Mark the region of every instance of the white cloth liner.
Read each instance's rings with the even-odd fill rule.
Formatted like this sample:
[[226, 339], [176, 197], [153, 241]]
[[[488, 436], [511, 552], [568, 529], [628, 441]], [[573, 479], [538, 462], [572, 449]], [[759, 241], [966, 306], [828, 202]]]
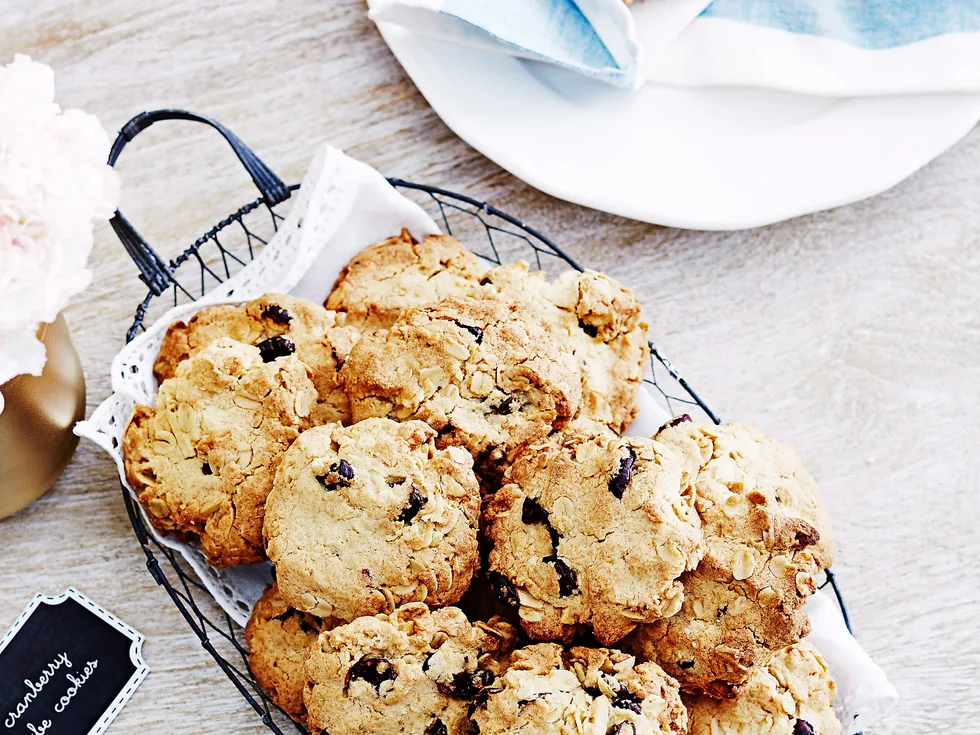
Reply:
[[[121, 481], [131, 491], [125, 477], [121, 451], [124, 429], [136, 403], [152, 403], [157, 387], [151, 370], [167, 327], [178, 319], [185, 320], [209, 303], [241, 303], [270, 291], [287, 292], [322, 303], [343, 265], [360, 250], [406, 228], [417, 238], [439, 231], [434, 222], [420, 207], [394, 190], [378, 172], [325, 144], [317, 152], [290, 212], [276, 234], [254, 261], [200, 300], [171, 309], [119, 352], [111, 364], [113, 393], [94, 412], [90, 419], [76, 425], [75, 433], [95, 441], [115, 460]], [[814, 624], [811, 636], [826, 658], [839, 685], [838, 709], [847, 733], [855, 732], [892, 706], [897, 697], [880, 668], [875, 665], [847, 631], [835, 604], [821, 592], [807, 605]], [[218, 569], [207, 565], [198, 547], [158, 533], [144, 515], [145, 524], [158, 543], [180, 552], [216, 600], [236, 623], [244, 625], [254, 604], [271, 578], [271, 565], [263, 564]], [[628, 434], [648, 436], [669, 417], [647, 390], [641, 391], [641, 412]]]
[[[585, 34], [576, 26], [539, 21], [539, 34], [527, 32], [528, 12], [507, 11], [509, 3], [534, 5], [534, 16], [546, 18], [566, 12], [570, 0], [368, 0], [371, 20], [398, 24], [424, 35], [557, 65], [619, 87], [635, 88], [647, 82], [680, 86], [745, 86], [832, 97], [980, 91], [980, 35], [976, 11], [961, 5], [958, 16], [943, 4], [930, 4], [929, 0], [904, 0], [890, 13], [883, 2], [863, 13], [839, 0], [797, 0], [780, 4], [737, 0], [719, 3], [708, 0], [639, 0], [626, 11], [622, 0], [573, 0], [595, 33]], [[595, 63], [602, 46], [609, 50], [616, 66]], [[465, 13], [466, 23], [450, 21]], [[907, 30], [920, 25], [918, 35]]]

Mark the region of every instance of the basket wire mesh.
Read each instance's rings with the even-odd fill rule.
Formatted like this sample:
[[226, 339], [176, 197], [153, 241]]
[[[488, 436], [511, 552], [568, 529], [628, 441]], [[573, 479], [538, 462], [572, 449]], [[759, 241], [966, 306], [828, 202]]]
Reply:
[[[182, 110], [161, 110], [138, 115], [121, 129], [108, 160], [113, 166], [126, 143], [148, 126], [160, 120], [190, 120], [214, 127], [229, 142], [262, 194], [222, 220], [168, 262], [157, 254], [118, 211], [111, 224], [137, 266], [148, 293], [138, 305], [126, 335], [127, 343], [172, 306], [193, 301], [249, 263], [276, 232], [284, 217], [276, 210], [300, 185], [285, 186], [236, 136], [215, 121]], [[308, 734], [307, 728], [291, 720], [257, 684], [249, 669], [242, 629], [224, 612], [178, 553], [160, 543], [149, 533], [137, 502], [124, 486], [122, 495], [133, 529], [145, 554], [150, 575], [164, 589], [203, 646], [270, 730], [283, 735], [283, 728]], [[477, 255], [494, 266], [522, 259], [552, 277], [569, 268], [583, 268], [548, 238], [516, 218], [482, 201], [436, 187], [390, 178], [388, 183], [425, 208], [447, 234], [454, 235]], [[716, 423], [722, 422], [651, 340], [647, 386], [671, 415], [687, 412]], [[831, 588], [849, 630], [851, 625], [833, 572], [826, 570], [819, 586]]]

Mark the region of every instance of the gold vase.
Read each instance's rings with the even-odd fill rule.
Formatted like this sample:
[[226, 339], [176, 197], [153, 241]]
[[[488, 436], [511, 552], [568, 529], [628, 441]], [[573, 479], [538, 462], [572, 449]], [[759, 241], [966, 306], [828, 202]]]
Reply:
[[55, 321], [41, 326], [37, 335], [47, 349], [47, 360], [41, 376], [21, 375], [0, 387], [5, 405], [0, 415], [0, 518], [13, 514], [43, 495], [59, 478], [77, 448], [78, 438], [71, 432], [74, 424], [85, 417], [85, 382], [78, 354], [73, 344], [64, 316], [60, 314]]

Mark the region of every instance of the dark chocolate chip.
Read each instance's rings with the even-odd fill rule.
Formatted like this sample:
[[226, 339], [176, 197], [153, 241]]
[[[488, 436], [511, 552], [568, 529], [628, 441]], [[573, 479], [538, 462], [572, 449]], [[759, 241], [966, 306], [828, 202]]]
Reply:
[[554, 527], [549, 524], [547, 526], [551, 542], [553, 548], [557, 551], [561, 539], [561, 535], [554, 529]]
[[544, 562], [553, 564], [558, 575], [559, 579], [559, 594], [563, 597], [571, 596], [578, 589], [576, 572], [562, 559], [556, 555], [553, 555], [542, 558]]
[[544, 509], [536, 499], [528, 497], [524, 499], [522, 509], [522, 522], [525, 524], [531, 524], [540, 522], [547, 523], [549, 516], [548, 511]]
[[629, 710], [637, 714], [642, 714], [641, 700], [623, 688], [612, 700], [612, 706], [617, 708]]
[[462, 672], [455, 674], [449, 682], [436, 682], [438, 690], [446, 695], [464, 699], [472, 699], [488, 685], [492, 682], [493, 676], [489, 671], [479, 670], [472, 673]]
[[202, 473], [205, 475], [212, 475], [213, 471], [209, 463], [205, 461], [202, 467]]
[[448, 735], [448, 731], [446, 726], [441, 719], [436, 718], [424, 731], [424, 735]]
[[594, 325], [586, 324], [581, 318], [578, 322], [578, 326], [589, 336], [596, 339], [598, 332], [598, 328]]
[[499, 600], [504, 604], [515, 609], [520, 605], [518, 593], [512, 582], [503, 575], [495, 571], [488, 572], [488, 581], [491, 588]]
[[289, 324], [292, 318], [287, 310], [275, 304], [271, 304], [266, 306], [261, 313], [262, 318], [271, 320], [280, 325], [285, 325]]
[[610, 492], [617, 498], [621, 500], [630, 482], [633, 469], [636, 459], [636, 455], [632, 447], [627, 446], [628, 456], [623, 458], [620, 462], [620, 466], [617, 474], [613, 476], [608, 485]]
[[814, 729], [806, 720], [798, 719], [794, 726], [794, 735], [814, 735]]
[[479, 284], [482, 285], [489, 285], [493, 282], [489, 276], [484, 276], [484, 277], [480, 279]]
[[727, 612], [728, 606], [724, 605], [719, 607], [716, 616], [717, 620], [722, 620]]
[[678, 661], [678, 665], [680, 669], [687, 670], [693, 668], [696, 662], [692, 660], [693, 661]]
[[636, 729], [634, 724], [630, 722], [621, 722], [612, 726], [607, 735], [636, 735]]
[[401, 521], [408, 526], [421, 510], [427, 501], [427, 498], [420, 493], [414, 486], [409, 493], [408, 504], [403, 510], [396, 520]]
[[344, 687], [345, 693], [352, 679], [360, 679], [368, 682], [377, 691], [384, 682], [393, 680], [397, 677], [397, 673], [392, 663], [385, 659], [370, 657], [362, 657], [351, 666], [347, 673]]
[[514, 400], [513, 396], [507, 396], [505, 399], [495, 406], [490, 409], [494, 414], [501, 415], [506, 415], [511, 414], [514, 410]]
[[603, 695], [598, 686], [587, 686], [583, 687], [584, 691], [593, 698], [597, 698]]
[[291, 354], [295, 351], [295, 344], [287, 338], [282, 336], [276, 336], [267, 339], [256, 345], [264, 362], [268, 363], [278, 358], [287, 356]]
[[483, 330], [478, 327], [465, 324], [455, 320], [453, 321], [457, 326], [473, 335], [477, 344], [481, 344], [483, 337]]

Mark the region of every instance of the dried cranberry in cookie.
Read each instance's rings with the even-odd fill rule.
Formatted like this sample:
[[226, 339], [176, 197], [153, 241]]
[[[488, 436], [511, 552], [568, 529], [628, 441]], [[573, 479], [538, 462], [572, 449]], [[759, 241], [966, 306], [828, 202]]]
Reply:
[[468, 295], [477, 288], [482, 269], [478, 258], [467, 250], [454, 238], [443, 235], [428, 235], [419, 243], [404, 229], [401, 234], [361, 251], [342, 270], [325, 304], [327, 308], [345, 313], [349, 324], [368, 330], [390, 327], [405, 309], [452, 296]]
[[755, 667], [766, 663], [774, 651], [796, 642], [809, 632], [810, 625], [802, 606], [815, 589], [814, 575], [832, 561], [833, 551], [830, 529], [817, 486], [793, 451], [753, 428], [734, 423], [718, 426], [674, 421], [659, 430], [656, 439], [690, 460], [697, 467], [693, 480], [705, 537], [705, 555], [696, 570], [682, 577], [685, 591], [683, 606], [676, 616], [640, 627], [625, 646], [642, 657], [656, 660], [687, 689], [700, 690], [718, 697], [731, 697]]
[[288, 447], [309, 424], [318, 397], [306, 366], [294, 355], [266, 363], [257, 348], [222, 337], [179, 364], [176, 375], [160, 385], [155, 407], [137, 406], [125, 432], [123, 450], [127, 478], [155, 528], [198, 536], [208, 561], [217, 566], [252, 563], [265, 559], [262, 526], [266, 502], [277, 466]]
[[678, 578], [695, 567], [702, 553], [702, 532], [689, 482], [690, 470], [673, 451], [650, 439], [617, 437], [600, 423], [576, 421], [570, 428], [527, 446], [504, 474], [505, 486], [487, 498], [483, 521], [492, 547], [489, 554], [490, 582], [505, 603], [518, 607], [522, 626], [533, 639], [565, 640], [589, 627], [600, 642], [612, 644], [638, 625], [679, 611], [684, 594]]
[[515, 632], [512, 626], [498, 619], [471, 624], [460, 610], [451, 606], [431, 611], [422, 603], [410, 603], [388, 614], [366, 616], [322, 634], [307, 658], [305, 699], [311, 731], [333, 735], [441, 735], [462, 735], [469, 732], [469, 712], [502, 668], [500, 661], [513, 646]]
[[347, 427], [336, 424], [317, 427], [302, 434], [286, 454], [267, 503], [264, 530], [269, 558], [275, 563], [280, 594], [292, 606], [316, 615], [349, 621], [361, 615], [389, 612], [399, 604], [415, 601], [436, 605], [455, 604], [466, 590], [478, 565], [477, 532], [480, 497], [470, 455], [463, 448], [436, 449], [434, 431], [421, 421], [399, 423], [386, 419], [369, 419]]
[[358, 330], [344, 326], [344, 315], [328, 311], [317, 304], [284, 294], [269, 293], [240, 306], [226, 305], [207, 307], [196, 314], [187, 322], [178, 321], [169, 327], [154, 366], [154, 373], [161, 382], [175, 375], [176, 366], [222, 336], [257, 347], [264, 361], [269, 362], [295, 354], [310, 370], [318, 395], [312, 418], [315, 424], [349, 420], [349, 406], [337, 374], [359, 335]]
[[578, 411], [581, 397], [580, 368], [559, 332], [542, 315], [540, 308], [531, 301], [505, 301], [494, 298], [455, 298], [406, 310], [389, 330], [366, 336], [354, 349], [342, 372], [355, 421], [378, 415], [401, 420], [422, 419], [439, 433], [439, 444], [465, 447], [473, 454], [481, 468], [499, 466], [515, 448], [564, 426]]

